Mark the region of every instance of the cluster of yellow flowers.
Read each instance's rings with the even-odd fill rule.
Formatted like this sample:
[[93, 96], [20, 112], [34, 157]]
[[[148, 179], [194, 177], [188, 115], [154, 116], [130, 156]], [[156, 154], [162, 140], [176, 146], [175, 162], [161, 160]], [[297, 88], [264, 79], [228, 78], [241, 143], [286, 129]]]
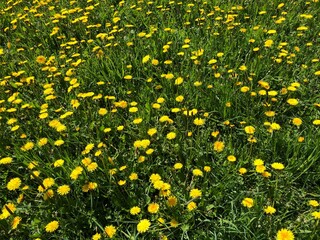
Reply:
[[[304, 175], [317, 161], [320, 130], [320, 101], [317, 90], [320, 73], [318, 51], [314, 40], [319, 36], [319, 28], [316, 24], [315, 9], [319, 0], [282, 3], [266, 2], [262, 4], [241, 5], [236, 3], [202, 1], [195, 3], [191, 1], [109, 1], [93, 0], [79, 1], [33, 0], [9, 0], [0, 4], [0, 25], [2, 29], [0, 52], [0, 124], [2, 128], [0, 143], [0, 178], [5, 183], [0, 220], [9, 222], [8, 226], [17, 236], [30, 230], [30, 236], [40, 236], [44, 239], [53, 234], [70, 234], [74, 229], [85, 228], [84, 238], [98, 240], [104, 237], [134, 238], [136, 233], [149, 239], [153, 238], [168, 239], [170, 235], [186, 234], [190, 228], [230, 216], [223, 210], [235, 205], [243, 212], [252, 212], [271, 221], [282, 215], [285, 201], [298, 201], [295, 194], [282, 194], [283, 187], [295, 180], [300, 187]], [[301, 218], [310, 225], [320, 219], [318, 200], [308, 198], [312, 211], [301, 211]], [[294, 240], [293, 225], [266, 233], [278, 240]], [[73, 227], [68, 221], [65, 211], [72, 212]], [[36, 206], [45, 212], [37, 213], [31, 208]], [[87, 222], [93, 230], [88, 232]], [[38, 220], [41, 228], [35, 227]]]

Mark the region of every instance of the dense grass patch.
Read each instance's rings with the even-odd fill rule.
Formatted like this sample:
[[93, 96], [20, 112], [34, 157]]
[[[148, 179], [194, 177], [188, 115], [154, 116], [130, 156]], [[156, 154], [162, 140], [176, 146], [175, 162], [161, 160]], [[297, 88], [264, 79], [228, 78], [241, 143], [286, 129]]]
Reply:
[[0, 174], [0, 239], [197, 239], [275, 239], [279, 240], [318, 239], [320, 212], [320, 125], [319, 0], [301, 1], [172, 1], [46, 0], [40, 1], [10, 0], [0, 2]]

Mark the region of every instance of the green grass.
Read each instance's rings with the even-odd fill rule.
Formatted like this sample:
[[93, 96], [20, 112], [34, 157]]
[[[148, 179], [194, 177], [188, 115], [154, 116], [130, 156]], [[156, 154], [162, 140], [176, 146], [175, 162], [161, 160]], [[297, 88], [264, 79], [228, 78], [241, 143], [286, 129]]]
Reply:
[[[299, 239], [317, 239], [319, 234], [320, 172], [320, 150], [319, 33], [318, 1], [286, 1], [284, 5], [279, 1], [109, 1], [105, 0], [79, 1], [20, 1], [0, 2], [0, 129], [0, 237], [7, 239], [269, 239]], [[189, 196], [192, 189], [201, 189], [201, 196], [195, 197]], [[142, 231], [139, 224], [144, 218], [151, 222]], [[263, 209], [271, 205], [277, 212], [268, 215]], [[289, 231], [288, 238], [280, 237], [281, 228]], [[158, 203], [159, 210], [150, 210], [150, 203]], [[141, 211], [135, 215], [129, 212], [136, 205]], [[272, 163], [281, 163], [285, 168], [277, 170]], [[178, 203], [168, 206], [168, 200], [174, 197]], [[255, 166], [255, 159], [263, 159], [263, 165]], [[71, 191], [61, 192], [62, 185], [67, 185]], [[162, 180], [155, 181], [152, 174], [158, 174]], [[246, 198], [253, 200], [253, 204], [243, 204]], [[168, 133], [176, 133], [175, 138], [169, 140]], [[219, 149], [213, 147], [219, 142], [225, 145]], [[297, 105], [289, 104], [292, 99], [299, 100]], [[228, 156], [234, 156], [236, 161], [228, 161]], [[154, 128], [158, 131], [153, 134], [147, 132]], [[63, 140], [63, 145], [57, 145], [57, 140]], [[176, 168], [178, 162], [183, 168]]]

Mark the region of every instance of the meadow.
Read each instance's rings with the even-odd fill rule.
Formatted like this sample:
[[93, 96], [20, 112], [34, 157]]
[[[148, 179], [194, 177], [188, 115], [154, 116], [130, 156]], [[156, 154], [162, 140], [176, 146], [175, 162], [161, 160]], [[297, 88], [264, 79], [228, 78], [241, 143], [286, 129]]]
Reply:
[[244, 0], [190, 0], [186, 1], [166, 0], [7, 0], [0, 3], [0, 238], [9, 240], [144, 239], [291, 240], [295, 239], [316, 240], [320, 238], [320, 43], [319, 0], [258, 1]]

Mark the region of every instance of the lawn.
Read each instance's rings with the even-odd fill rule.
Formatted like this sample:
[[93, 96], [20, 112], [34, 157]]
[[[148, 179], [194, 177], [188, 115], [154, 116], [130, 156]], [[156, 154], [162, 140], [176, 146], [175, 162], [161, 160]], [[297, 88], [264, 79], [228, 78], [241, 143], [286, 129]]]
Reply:
[[7, 0], [0, 3], [0, 239], [16, 240], [81, 239], [169, 239], [268, 240], [319, 239], [320, 229], [320, 18], [318, 0], [259, 1], [241, 0], [228, 1], [218, 0], [207, 1], [133, 0], [122, 1], [108, 0]]

